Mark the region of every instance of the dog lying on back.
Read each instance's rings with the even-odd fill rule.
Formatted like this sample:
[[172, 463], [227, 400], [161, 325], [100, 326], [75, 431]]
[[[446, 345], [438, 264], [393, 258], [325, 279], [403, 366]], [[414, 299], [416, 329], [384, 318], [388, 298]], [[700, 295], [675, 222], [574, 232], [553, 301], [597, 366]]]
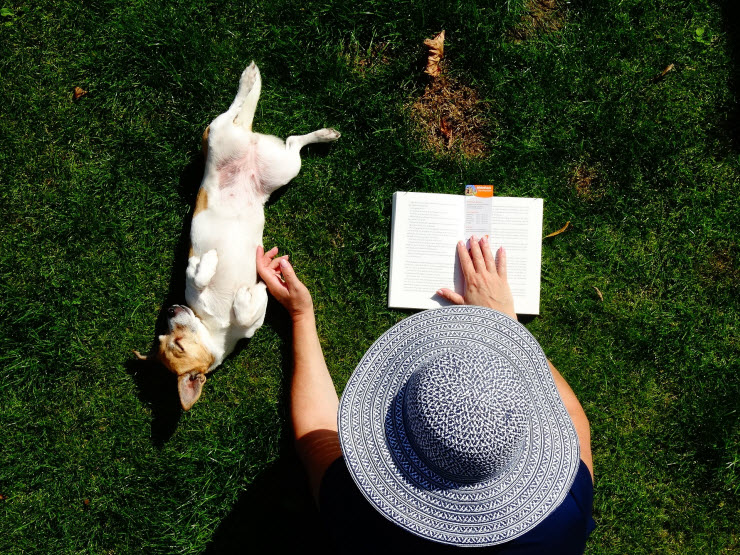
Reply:
[[[252, 132], [252, 123], [261, 89], [261, 76], [253, 61], [242, 74], [237, 95], [228, 110], [216, 118], [204, 132], [203, 143], [206, 160], [204, 175], [198, 194], [190, 231], [191, 247], [186, 274], [186, 306], [176, 305], [168, 309], [169, 333], [160, 336], [156, 358], [178, 377], [178, 390], [182, 407], [188, 411], [199, 398], [208, 373], [217, 367], [233, 350], [240, 339], [251, 337], [263, 323], [268, 299], [265, 284], [258, 280], [256, 269], [256, 249], [261, 244], [264, 225], [264, 205], [272, 193], [295, 177], [301, 168], [300, 149], [307, 144], [334, 141], [341, 135], [333, 129], [321, 129], [305, 135], [288, 137], [285, 142], [276, 137]], [[140, 360], [149, 358], [136, 352]]]

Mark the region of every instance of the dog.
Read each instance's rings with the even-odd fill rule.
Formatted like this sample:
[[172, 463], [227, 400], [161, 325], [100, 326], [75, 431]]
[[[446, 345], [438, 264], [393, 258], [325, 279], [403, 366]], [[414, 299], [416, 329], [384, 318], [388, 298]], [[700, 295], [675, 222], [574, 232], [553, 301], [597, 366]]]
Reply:
[[[206, 158], [204, 176], [197, 195], [190, 231], [191, 246], [187, 265], [185, 298], [188, 306], [174, 305], [168, 309], [168, 333], [159, 337], [159, 344], [153, 355], [177, 376], [179, 397], [183, 410], [189, 410], [199, 398], [208, 373], [215, 369], [233, 351], [239, 339], [252, 337], [264, 320], [268, 298], [265, 284], [258, 280], [256, 269], [256, 249], [261, 245], [264, 225], [264, 205], [272, 193], [292, 180], [299, 172], [301, 165], [300, 151], [306, 144], [332, 142], [341, 136], [335, 129], [324, 128], [305, 135], [291, 136], [284, 141], [277, 137], [252, 132], [252, 124], [261, 90], [261, 74], [253, 61], [242, 73], [237, 94], [229, 109], [212, 121], [203, 135], [203, 148]], [[135, 352], [144, 361], [151, 357]]]

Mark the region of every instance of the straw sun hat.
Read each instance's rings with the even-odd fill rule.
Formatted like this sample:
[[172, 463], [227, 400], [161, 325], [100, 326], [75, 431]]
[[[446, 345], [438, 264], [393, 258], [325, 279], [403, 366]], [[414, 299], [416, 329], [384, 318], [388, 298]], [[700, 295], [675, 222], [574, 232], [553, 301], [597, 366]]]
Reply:
[[382, 515], [413, 534], [444, 544], [479, 546], [502, 544], [532, 529], [563, 501], [573, 482], [579, 466], [579, 445], [575, 428], [561, 400], [541, 347], [523, 325], [495, 310], [472, 306], [453, 306], [417, 313], [389, 329], [371, 346], [354, 371], [342, 395], [338, 422], [341, 445], [350, 474], [365, 497]]

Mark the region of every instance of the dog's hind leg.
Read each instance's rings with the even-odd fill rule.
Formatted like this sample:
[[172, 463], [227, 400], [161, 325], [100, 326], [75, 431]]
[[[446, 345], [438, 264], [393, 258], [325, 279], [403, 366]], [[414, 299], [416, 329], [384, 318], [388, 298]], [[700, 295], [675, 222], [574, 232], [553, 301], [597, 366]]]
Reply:
[[245, 337], [250, 338], [262, 324], [264, 320], [268, 299], [266, 287], [263, 282], [259, 282], [250, 288], [243, 286], [236, 293], [233, 305], [233, 310], [238, 324], [248, 329], [245, 332]]
[[331, 128], [324, 128], [308, 134], [297, 136], [289, 136], [286, 140], [286, 149], [298, 152], [305, 146], [312, 143], [322, 143], [331, 142], [337, 140], [341, 135], [339, 132]]
[[233, 121], [234, 125], [241, 126], [251, 132], [253, 120], [261, 90], [261, 78], [259, 69], [253, 61], [243, 72], [241, 76], [238, 92], [233, 102], [228, 111], [230, 113], [234, 113], [234, 117]]

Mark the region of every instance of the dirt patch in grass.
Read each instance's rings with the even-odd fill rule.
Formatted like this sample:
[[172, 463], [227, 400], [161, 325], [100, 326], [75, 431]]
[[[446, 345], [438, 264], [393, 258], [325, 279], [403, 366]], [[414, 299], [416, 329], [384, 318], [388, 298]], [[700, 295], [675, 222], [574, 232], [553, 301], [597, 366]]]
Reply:
[[344, 59], [348, 67], [354, 72], [364, 76], [369, 73], [373, 73], [381, 67], [390, 64], [390, 52], [391, 48], [388, 42], [380, 42], [374, 43], [368, 48], [361, 48], [357, 42], [353, 42], [340, 56]]
[[419, 133], [420, 139], [426, 148], [440, 155], [450, 154], [479, 159], [487, 153], [491, 129], [491, 125], [487, 117], [487, 103], [481, 100], [477, 92], [470, 87], [444, 74], [430, 81], [421, 97], [410, 106], [411, 118]]
[[566, 17], [566, 13], [565, 2], [557, 0], [528, 0], [525, 5], [526, 9], [526, 13], [522, 16], [520, 23], [511, 29], [507, 33], [509, 40], [516, 43], [527, 40], [542, 33], [546, 33], [558, 31], [565, 25]]
[[717, 246], [712, 250], [712, 254], [706, 259], [701, 269], [700, 274], [705, 284], [736, 289], [740, 289], [740, 267], [738, 263], [740, 252], [740, 248], [734, 243], [727, 246]]
[[593, 202], [602, 198], [605, 193], [605, 189], [597, 167], [582, 163], [575, 167], [572, 172], [569, 181], [571, 187], [575, 189], [577, 196], [581, 199], [588, 202]]

